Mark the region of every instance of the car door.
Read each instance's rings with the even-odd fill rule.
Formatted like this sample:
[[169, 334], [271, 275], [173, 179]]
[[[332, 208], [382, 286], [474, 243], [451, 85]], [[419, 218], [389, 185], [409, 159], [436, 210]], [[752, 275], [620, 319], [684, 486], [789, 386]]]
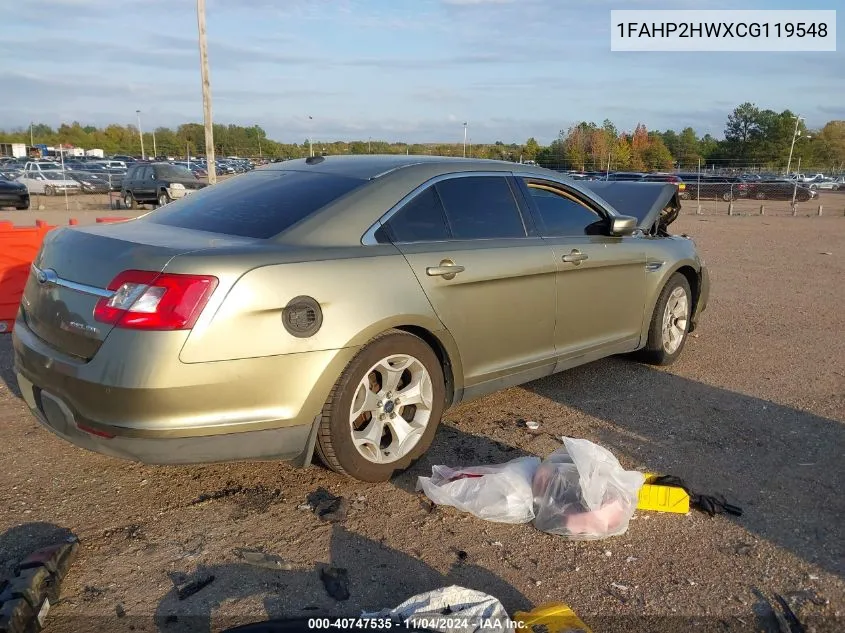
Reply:
[[557, 319], [554, 337], [556, 350], [562, 359], [558, 369], [575, 364], [566, 361], [588, 355], [599, 356], [633, 350], [638, 346], [644, 318], [646, 279], [646, 253], [644, 241], [638, 237], [612, 237], [607, 234], [607, 212], [579, 192], [565, 185], [539, 178], [524, 177], [517, 180], [535, 215], [536, 223], [543, 238], [553, 249], [557, 268], [556, 283]]
[[39, 171], [30, 163], [25, 168], [23, 175], [18, 180], [27, 186], [28, 192], [40, 194], [44, 193], [44, 180]]
[[148, 201], [156, 199], [156, 193], [154, 183], [155, 174], [152, 166], [147, 165], [142, 167], [139, 171], [136, 182], [134, 184], [136, 195], [136, 199]]
[[377, 239], [392, 241], [404, 255], [439, 318], [452, 335], [460, 351], [465, 383], [465, 397], [471, 397], [552, 373], [554, 367], [555, 285], [556, 268], [551, 250], [536, 234], [527, 211], [521, 208], [509, 173], [463, 173], [438, 178], [399, 209], [377, 233]]

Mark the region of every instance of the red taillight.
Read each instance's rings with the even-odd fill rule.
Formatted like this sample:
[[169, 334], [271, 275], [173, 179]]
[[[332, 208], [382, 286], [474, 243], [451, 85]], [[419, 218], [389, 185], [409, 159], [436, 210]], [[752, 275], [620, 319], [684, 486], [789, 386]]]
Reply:
[[115, 293], [109, 298], [101, 298], [94, 309], [94, 320], [121, 328], [151, 330], [175, 330], [190, 329], [195, 323], [217, 285], [217, 277], [207, 276], [159, 273], [148, 271], [131, 270], [122, 272], [109, 284], [108, 289]]

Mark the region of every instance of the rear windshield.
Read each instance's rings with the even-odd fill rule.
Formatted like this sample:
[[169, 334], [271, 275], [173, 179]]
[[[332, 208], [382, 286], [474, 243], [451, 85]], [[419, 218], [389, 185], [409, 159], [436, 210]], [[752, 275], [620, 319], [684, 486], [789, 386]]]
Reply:
[[215, 233], [252, 238], [267, 239], [277, 235], [337, 199], [367, 182], [363, 180], [313, 172], [262, 170], [251, 172], [205, 188], [147, 215], [146, 220], [158, 224]]

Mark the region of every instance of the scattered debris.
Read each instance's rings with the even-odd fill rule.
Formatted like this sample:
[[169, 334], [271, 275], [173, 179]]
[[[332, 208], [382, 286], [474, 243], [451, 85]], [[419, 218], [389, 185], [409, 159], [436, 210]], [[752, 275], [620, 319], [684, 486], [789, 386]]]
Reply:
[[321, 487], [308, 495], [307, 502], [317, 516], [322, 520], [328, 522], [341, 522], [346, 519], [348, 512], [348, 505], [345, 498], [336, 496], [325, 489]]
[[539, 586], [543, 583], [542, 582], [541, 580], [535, 580], [534, 584], [536, 585], [534, 586]]
[[468, 554], [466, 551], [462, 550], [458, 550], [456, 553], [459, 560], [462, 561], [466, 561], [468, 558]]
[[124, 607], [122, 603], [118, 603], [115, 607], [115, 611], [116, 615], [118, 618], [122, 618], [126, 616], [126, 612]]
[[610, 585], [614, 588], [623, 591], [628, 591], [629, 587], [625, 585], [618, 583], [614, 582]]
[[125, 527], [126, 537], [128, 539], [139, 539], [143, 537], [142, 526], [138, 524], [132, 524]]
[[327, 593], [333, 598], [338, 601], [344, 601], [350, 599], [348, 570], [342, 568], [328, 567], [322, 567], [319, 572], [320, 578]]
[[494, 541], [490, 544], [496, 547], [501, 547], [504, 545], [500, 542], [498, 541]]
[[59, 600], [62, 582], [78, 551], [78, 541], [74, 535], [62, 542], [33, 552], [17, 565], [14, 571], [14, 576], [6, 580], [0, 580], [0, 631], [15, 633], [19, 631], [39, 631], [47, 626], [46, 620], [52, 605]]
[[636, 562], [638, 559], [637, 557], [633, 556], [628, 556], [625, 562], [628, 563]]
[[299, 510], [306, 511], [311, 511], [314, 509], [313, 508], [310, 504], [306, 503], [305, 504], [301, 504], [297, 506], [298, 511]]
[[607, 557], [611, 557], [612, 555], [612, 554], [611, 550], [606, 550], [605, 549], [604, 554]]
[[819, 254], [826, 255], [832, 255], [832, 252], [822, 252]]
[[526, 421], [526, 427], [530, 430], [536, 430], [540, 428], [540, 424], [538, 422], [534, 421]]
[[191, 506], [200, 504], [210, 501], [214, 501], [234, 497], [238, 497], [238, 502], [243, 511], [266, 512], [270, 505], [281, 500], [283, 496], [281, 488], [270, 489], [261, 484], [250, 487], [245, 487], [230, 481], [225, 488], [208, 493], [201, 494], [187, 505]]
[[252, 550], [239, 548], [233, 551], [237, 557], [247, 564], [253, 566], [273, 570], [290, 570], [294, 569], [293, 565], [276, 555], [263, 552], [259, 550]]
[[211, 574], [204, 574], [197, 578], [177, 588], [177, 596], [180, 601], [187, 599], [205, 588], [215, 580], [215, 576]]

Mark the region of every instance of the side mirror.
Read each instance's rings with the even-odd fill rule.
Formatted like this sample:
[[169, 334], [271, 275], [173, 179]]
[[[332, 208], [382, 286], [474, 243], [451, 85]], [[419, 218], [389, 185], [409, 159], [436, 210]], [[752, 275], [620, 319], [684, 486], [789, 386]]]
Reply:
[[617, 237], [629, 236], [634, 234], [637, 229], [638, 221], [636, 217], [628, 216], [616, 216], [610, 219], [609, 235]]

